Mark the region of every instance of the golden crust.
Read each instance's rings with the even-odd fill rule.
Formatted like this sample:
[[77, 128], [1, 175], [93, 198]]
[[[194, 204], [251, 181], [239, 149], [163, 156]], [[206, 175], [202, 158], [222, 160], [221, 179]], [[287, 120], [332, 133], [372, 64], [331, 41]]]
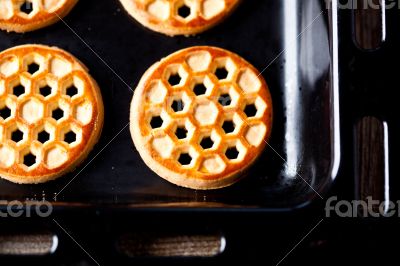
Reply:
[[0, 2], [0, 29], [10, 32], [11, 31], [20, 33], [32, 31], [54, 24], [69, 13], [78, 1], [79, 0], [69, 0], [53, 1], [49, 0], [49, 5], [44, 6], [44, 1], [31, 0], [33, 4], [32, 3], [33, 10], [30, 14], [26, 14], [20, 11], [20, 6], [26, 1], [22, 0], [4, 0]]
[[[78, 60], [70, 54], [58, 48], [39, 45], [22, 45], [7, 50], [0, 53], [0, 177], [16, 183], [27, 184], [43, 183], [61, 176], [75, 169], [87, 156], [99, 139], [103, 125], [104, 109], [100, 90], [94, 79], [89, 75], [86, 67]], [[26, 165], [25, 156], [29, 154], [35, 155], [33, 166]], [[33, 63], [40, 68], [33, 74], [28, 73], [28, 66]], [[25, 92], [21, 95], [14, 93], [17, 85], [23, 85]], [[23, 134], [22, 140], [14, 139], [13, 132], [19, 131]], [[48, 141], [40, 139], [39, 134], [46, 131], [48, 135]], [[61, 108], [63, 114], [62, 118], [55, 116], [54, 111]], [[52, 89], [44, 94], [41, 89], [47, 86]], [[65, 136], [69, 133], [75, 136], [69, 139]], [[74, 87], [71, 92], [67, 91]]]
[[[230, 15], [238, 5], [241, 0], [194, 0], [190, 1], [174, 0], [120, 0], [122, 4], [129, 14], [144, 26], [154, 31], [162, 33], [170, 36], [181, 35], [194, 35], [205, 31], [223, 21], [226, 17]], [[190, 15], [183, 19], [179, 14], [179, 7], [185, 6], [190, 8]]]
[[[229, 186], [244, 176], [247, 170], [254, 162], [264, 149], [271, 132], [272, 122], [272, 102], [269, 90], [265, 81], [256, 69], [244, 59], [233, 53], [219, 48], [205, 46], [185, 49], [177, 52], [156, 63], [145, 73], [136, 89], [131, 103], [130, 122], [131, 135], [136, 148], [147, 165], [161, 177], [177, 185], [194, 189], [214, 189]], [[170, 86], [169, 78], [176, 75], [182, 78], [177, 86]], [[214, 73], [223, 68], [227, 69], [226, 78], [219, 78]], [[179, 162], [182, 155], [192, 158], [188, 165]], [[202, 94], [196, 91], [196, 84], [203, 84], [206, 91]], [[202, 141], [210, 137], [212, 147], [203, 146]], [[152, 125], [152, 119], [162, 118], [162, 125]], [[182, 108], [173, 110], [173, 104], [182, 100]], [[233, 133], [224, 126], [230, 122], [234, 125]], [[186, 136], [179, 136], [178, 128], [186, 130]], [[248, 109], [249, 105], [255, 107], [256, 111], [252, 115]]]

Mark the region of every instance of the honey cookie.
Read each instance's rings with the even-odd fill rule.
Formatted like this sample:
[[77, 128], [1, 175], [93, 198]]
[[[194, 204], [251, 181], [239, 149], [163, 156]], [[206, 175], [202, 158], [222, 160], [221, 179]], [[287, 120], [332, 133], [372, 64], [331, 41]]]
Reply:
[[86, 67], [70, 54], [58, 48], [39, 45], [25, 45], [12, 48], [0, 53], [0, 177], [16, 183], [27, 184], [42, 183], [56, 178], [75, 169], [87, 156], [100, 137], [104, 115], [102, 98], [98, 85], [88, 73]]
[[235, 8], [239, 4], [240, 0], [120, 0], [122, 4], [129, 14], [144, 26], [154, 31], [172, 36], [177, 35], [192, 35], [200, 33], [214, 26], [224, 20], [227, 16], [231, 14]]
[[60, 20], [69, 13], [78, 1], [79, 0], [0, 0], [0, 29], [10, 32], [12, 31], [20, 33], [36, 30], [50, 25]]
[[144, 75], [134, 93], [130, 114], [130, 128], [133, 141], [144, 162], [159, 176], [177, 185], [194, 189], [214, 189], [228, 186], [239, 180], [260, 155], [264, 149], [271, 132], [273, 111], [271, 97], [267, 84], [261, 75], [252, 65], [236, 54], [219, 48], [202, 46], [185, 49], [168, 56], [152, 66]]

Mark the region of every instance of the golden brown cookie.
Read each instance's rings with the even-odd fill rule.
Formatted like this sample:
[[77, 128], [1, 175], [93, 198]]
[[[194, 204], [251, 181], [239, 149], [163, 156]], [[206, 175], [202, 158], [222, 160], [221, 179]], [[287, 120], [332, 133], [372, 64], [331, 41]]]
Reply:
[[9, 32], [12, 31], [21, 33], [31, 31], [45, 27], [58, 21], [69, 13], [74, 6], [79, 0], [0, 0], [0, 29], [5, 30]]
[[268, 87], [264, 79], [254, 67], [238, 55], [223, 49], [205, 46], [185, 49], [168, 56], [152, 66], [144, 75], [135, 91], [131, 106], [130, 121], [131, 134], [136, 148], [147, 165], [162, 178], [180, 186], [196, 189], [214, 189], [228, 186], [239, 180], [262, 152], [271, 133], [272, 121], [272, 102]]
[[58, 48], [39, 45], [25, 45], [12, 48], [0, 53], [0, 177], [16, 183], [30, 184], [46, 182], [73, 170], [84, 160], [99, 138], [102, 129], [104, 112], [101, 94], [98, 85], [88, 73], [86, 67], [70, 54]]
[[122, 4], [129, 14], [146, 27], [152, 30], [172, 36], [177, 35], [192, 35], [203, 32], [219, 23], [232, 13], [235, 8], [239, 4], [240, 0], [120, 0]]

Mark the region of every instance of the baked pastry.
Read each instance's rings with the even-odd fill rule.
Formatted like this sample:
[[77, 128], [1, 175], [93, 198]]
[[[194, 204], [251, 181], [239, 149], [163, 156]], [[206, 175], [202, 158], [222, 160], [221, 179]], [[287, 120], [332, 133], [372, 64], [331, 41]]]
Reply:
[[98, 86], [89, 74], [85, 66], [70, 54], [58, 48], [39, 45], [25, 45], [12, 48], [0, 53], [0, 177], [16, 183], [29, 184], [46, 182], [73, 170], [84, 160], [99, 138], [102, 129], [104, 112], [101, 94]]
[[0, 0], [0, 29], [10, 32], [12, 31], [21, 33], [31, 31], [48, 26], [58, 21], [69, 13], [70, 11], [79, 0]]
[[228, 186], [239, 180], [264, 149], [271, 132], [272, 120], [272, 103], [270, 93], [266, 82], [256, 69], [242, 58], [231, 52], [219, 48], [203, 46], [185, 49], [168, 56], [152, 66], [144, 75], [134, 93], [130, 114], [130, 128], [133, 141], [144, 162], [159, 176], [177, 185], [194, 189], [214, 189]]
[[172, 36], [177, 35], [193, 35], [204, 31], [216, 25], [232, 13], [235, 8], [239, 4], [240, 0], [154, 0], [120, 0], [122, 4], [129, 14], [146, 27], [157, 32]]

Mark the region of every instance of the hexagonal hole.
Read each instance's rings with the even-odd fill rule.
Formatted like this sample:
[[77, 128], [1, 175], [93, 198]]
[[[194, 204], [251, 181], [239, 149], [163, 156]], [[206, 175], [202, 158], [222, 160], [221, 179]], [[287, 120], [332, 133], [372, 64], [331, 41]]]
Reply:
[[222, 126], [223, 129], [226, 134], [227, 134], [231, 133], [235, 131], [235, 125], [233, 121], [231, 120], [227, 120], [226, 122], [225, 120]]
[[257, 113], [257, 109], [255, 105], [256, 104], [248, 104], [247, 106], [246, 104], [244, 111], [248, 118], [249, 117], [255, 117]]
[[25, 155], [24, 154], [23, 160], [23, 164], [28, 167], [29, 167], [33, 166], [36, 162], [36, 156], [30, 152]]
[[175, 112], [180, 112], [184, 110], [185, 105], [183, 101], [179, 99], [178, 100], [174, 100], [171, 105], [172, 110]]
[[39, 133], [38, 134], [38, 138], [37, 140], [41, 143], [43, 144], [50, 140], [50, 134], [45, 130], [44, 130]]
[[74, 76], [73, 77], [69, 77], [63, 81], [60, 85], [62, 94], [70, 98], [71, 98], [84, 95], [85, 83], [80, 77]]
[[204, 149], [209, 149], [213, 147], [214, 146], [214, 142], [210, 136], [207, 136], [203, 137], [200, 143], [200, 146]]
[[193, 77], [191, 83], [190, 87], [193, 92], [196, 96], [209, 95], [211, 94], [214, 87], [215, 86], [212, 80], [207, 76], [195, 76], [197, 77]]
[[52, 118], [53, 118], [58, 121], [59, 120], [63, 118], [64, 116], [64, 110], [63, 110], [59, 107], [58, 107], [52, 111]]
[[202, 83], [198, 83], [200, 84], [196, 84], [193, 89], [193, 90], [195, 94], [196, 95], [198, 96], [206, 94], [207, 89], [206, 86]]
[[188, 74], [183, 65], [179, 64], [172, 64], [168, 66], [167, 66], [164, 72], [163, 76], [166, 81], [170, 86], [174, 87], [183, 85], [186, 81], [188, 77]]
[[28, 67], [27, 72], [31, 74], [32, 75], [33, 75], [37, 72], [39, 71], [40, 67], [37, 63], [33, 62], [29, 64]]
[[218, 101], [221, 105], [225, 107], [226, 106], [230, 106], [232, 102], [232, 98], [231, 98], [230, 94], [226, 93], [221, 95], [220, 96], [218, 100]]
[[171, 74], [169, 78], [168, 77], [168, 82], [171, 86], [175, 86], [179, 85], [182, 79], [182, 77], [178, 74], [180, 73], [174, 73], [176, 74]]
[[4, 119], [5, 120], [11, 116], [11, 110], [6, 106], [4, 106], [4, 107], [0, 109], [0, 117]]
[[72, 85], [66, 89], [66, 95], [67, 95], [72, 98], [74, 96], [78, 94], [78, 89], [74, 86], [76, 85]]
[[229, 73], [227, 69], [225, 68], [227, 67], [218, 67], [215, 71], [215, 76], [220, 80], [228, 79], [227, 78]]
[[12, 92], [13, 90], [13, 95], [17, 96], [18, 97], [24, 94], [25, 92], [25, 87], [21, 84], [17, 84], [19, 85], [14, 86]]
[[23, 70], [31, 76], [34, 76], [40, 73], [43, 69], [46, 63], [46, 59], [41, 55], [35, 52], [33, 52], [24, 56], [23, 61]]
[[231, 80], [233, 77], [237, 68], [237, 67], [230, 57], [223, 57], [214, 59], [214, 64], [213, 71], [218, 80], [222, 81], [223, 80]]
[[229, 160], [233, 160], [238, 159], [239, 155], [239, 152], [237, 148], [235, 147], [237, 146], [232, 146], [234, 147], [230, 147], [226, 150], [225, 155]]
[[255, 99], [246, 99], [242, 106], [242, 109], [248, 118], [252, 118], [256, 117], [261, 118], [265, 112], [268, 106], [262, 98], [262, 97], [259, 96]]
[[77, 139], [76, 133], [71, 130], [69, 131], [68, 132], [64, 134], [64, 142], [69, 143], [67, 144], [71, 144], [74, 143]]
[[192, 160], [192, 158], [189, 153], [181, 153], [178, 159], [178, 161], [182, 166], [186, 166], [191, 164]]
[[154, 129], [161, 128], [163, 124], [163, 118], [162, 120], [161, 116], [155, 116], [151, 118], [150, 125], [153, 130]]
[[21, 12], [27, 14], [28, 16], [31, 12], [32, 14], [33, 8], [33, 3], [30, 1], [24, 1], [21, 5], [19, 9], [20, 9]]
[[50, 86], [46, 85], [45, 86], [40, 88], [39, 91], [40, 94], [45, 97], [49, 96], [52, 92], [52, 88]]
[[175, 134], [178, 139], [183, 139], [187, 138], [188, 134], [188, 130], [183, 126], [179, 126], [175, 131]]
[[177, 12], [179, 17], [183, 18], [184, 19], [188, 18], [191, 14], [191, 7], [185, 4], [184, 4], [178, 8]]
[[14, 130], [11, 134], [11, 140], [15, 142], [16, 143], [18, 143], [23, 140], [24, 134], [20, 129], [18, 129]]

